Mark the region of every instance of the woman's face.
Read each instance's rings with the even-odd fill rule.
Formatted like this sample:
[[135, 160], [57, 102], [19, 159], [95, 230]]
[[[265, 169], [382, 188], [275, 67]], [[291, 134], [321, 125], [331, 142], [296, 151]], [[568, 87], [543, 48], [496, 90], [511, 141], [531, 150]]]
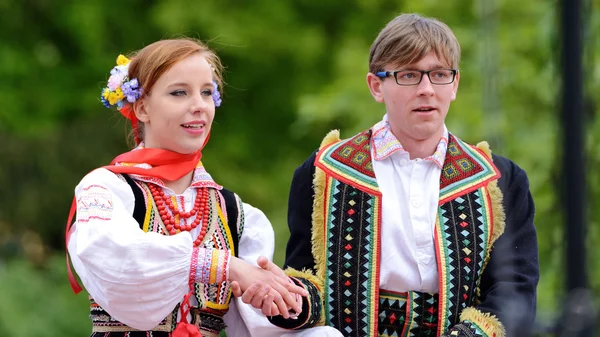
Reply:
[[212, 68], [205, 58], [200, 54], [194, 54], [178, 62], [158, 79], [151, 91], [144, 96], [135, 107], [136, 116], [144, 125], [144, 142], [146, 148], [159, 148], [186, 154], [192, 153], [202, 148], [208, 136], [215, 115], [215, 105], [212, 96], [214, 90]]

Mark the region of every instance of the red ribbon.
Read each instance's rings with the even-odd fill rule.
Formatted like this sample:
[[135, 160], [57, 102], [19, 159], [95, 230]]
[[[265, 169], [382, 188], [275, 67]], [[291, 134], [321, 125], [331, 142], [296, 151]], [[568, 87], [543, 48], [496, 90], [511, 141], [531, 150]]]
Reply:
[[126, 118], [131, 122], [134, 134], [134, 140], [136, 144], [140, 144], [141, 140], [139, 136], [138, 127], [139, 121], [136, 116], [131, 104], [126, 104], [123, 108], [119, 109], [119, 112]]
[[181, 319], [172, 334], [172, 337], [203, 337], [197, 326], [188, 323], [187, 316], [191, 309], [189, 301], [190, 298], [193, 294], [193, 288], [184, 298], [181, 304], [180, 309], [180, 314]]

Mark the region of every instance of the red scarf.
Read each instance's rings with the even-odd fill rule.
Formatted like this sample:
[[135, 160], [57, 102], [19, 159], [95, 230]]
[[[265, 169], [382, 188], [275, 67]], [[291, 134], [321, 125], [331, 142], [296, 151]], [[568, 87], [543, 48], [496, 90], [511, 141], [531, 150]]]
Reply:
[[[166, 150], [151, 148], [143, 148], [121, 154], [111, 161], [112, 164], [102, 167], [114, 173], [129, 174], [135, 174], [157, 178], [168, 181], [172, 181], [181, 178], [196, 168], [202, 156], [200, 150], [191, 154], [182, 154]], [[76, 210], [76, 201], [74, 197], [66, 226], [65, 239], [65, 244], [68, 245], [72, 223]], [[82, 289], [75, 278], [71, 268], [67, 250], [67, 256], [66, 258], [69, 281], [75, 294], [79, 293]], [[150, 164], [152, 168], [148, 169], [132, 166], [130, 165], [142, 163]], [[117, 163], [125, 163], [128, 165], [122, 165], [116, 166]]]

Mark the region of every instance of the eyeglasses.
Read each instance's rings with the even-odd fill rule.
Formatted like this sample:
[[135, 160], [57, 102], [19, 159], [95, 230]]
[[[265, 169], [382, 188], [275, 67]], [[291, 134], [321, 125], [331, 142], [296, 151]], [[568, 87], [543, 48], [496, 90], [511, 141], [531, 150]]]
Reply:
[[374, 74], [380, 78], [394, 77], [397, 84], [403, 86], [411, 86], [420, 84], [425, 73], [428, 76], [429, 80], [432, 84], [439, 85], [449, 84], [454, 82], [458, 70], [454, 69], [435, 69], [430, 71], [412, 70], [384, 71], [381, 71]]

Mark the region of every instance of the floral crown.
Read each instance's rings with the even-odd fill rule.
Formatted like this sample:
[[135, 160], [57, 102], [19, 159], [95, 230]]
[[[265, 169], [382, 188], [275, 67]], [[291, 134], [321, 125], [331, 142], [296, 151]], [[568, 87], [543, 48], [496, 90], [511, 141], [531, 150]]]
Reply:
[[[102, 89], [101, 98], [100, 96], [101, 101], [107, 108], [111, 108], [115, 107], [120, 110], [124, 108], [127, 102], [132, 104], [140, 98], [143, 91], [138, 82], [137, 78], [131, 79], [128, 78], [129, 66], [131, 60], [123, 55], [119, 55], [116, 61], [117, 65], [111, 70], [109, 79], [106, 87]], [[214, 89], [212, 93], [212, 98], [216, 107], [220, 106], [222, 101], [217, 82], [213, 80]], [[214, 68], [211, 65], [211, 68], [214, 72]]]

